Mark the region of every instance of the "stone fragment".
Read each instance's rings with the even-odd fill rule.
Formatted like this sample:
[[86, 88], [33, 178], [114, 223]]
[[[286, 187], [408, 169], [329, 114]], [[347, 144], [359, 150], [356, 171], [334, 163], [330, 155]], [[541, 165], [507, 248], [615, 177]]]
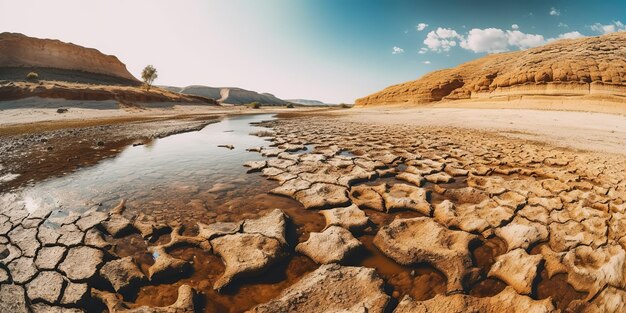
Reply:
[[450, 183], [454, 181], [453, 177], [444, 172], [441, 172], [437, 173], [425, 176], [426, 181], [437, 184], [440, 183]]
[[97, 211], [92, 211], [80, 217], [76, 224], [82, 231], [86, 231], [98, 225], [109, 218], [109, 214], [105, 212]]
[[199, 228], [198, 236], [207, 240], [210, 240], [217, 237], [225, 235], [232, 234], [239, 232], [241, 228], [242, 222], [218, 222], [207, 225], [202, 223], [198, 223], [198, 230]]
[[88, 294], [88, 285], [85, 283], [74, 283], [70, 281], [67, 281], [67, 284], [63, 292], [63, 295], [61, 299], [61, 305], [67, 305], [76, 306], [82, 303], [86, 298]]
[[496, 236], [501, 237], [507, 244], [509, 252], [510, 251], [518, 248], [527, 249], [532, 245], [538, 242], [546, 241], [549, 235], [547, 227], [543, 224], [531, 222], [522, 217], [516, 217], [513, 221], [505, 226], [496, 229], [495, 232]]
[[533, 281], [535, 280], [537, 273], [538, 267], [542, 260], [541, 255], [530, 255], [523, 249], [516, 249], [497, 257], [488, 274], [489, 277], [497, 277], [515, 289], [518, 293], [527, 295], [531, 293]]
[[383, 290], [384, 281], [375, 273], [375, 269], [359, 267], [345, 267], [334, 264], [321, 266], [316, 270], [302, 277], [300, 281], [285, 290], [276, 298], [264, 304], [259, 305], [249, 311], [253, 313], [272, 313], [287, 312], [314, 313], [322, 311], [329, 312], [357, 312], [380, 313], [384, 312], [390, 298]]
[[447, 278], [447, 292], [462, 291], [462, 280], [472, 263], [469, 247], [470, 243], [478, 237], [462, 231], [448, 230], [429, 218], [421, 217], [408, 219], [397, 219], [388, 225], [381, 228], [374, 238], [373, 244], [386, 255], [402, 265], [413, 265], [425, 262], [429, 263], [442, 272]]
[[249, 161], [245, 163], [244, 162], [244, 166], [249, 168], [248, 172], [255, 172], [260, 171], [267, 166], [267, 162], [262, 160], [263, 161]]
[[29, 311], [26, 304], [25, 291], [23, 287], [18, 285], [10, 284], [0, 284], [0, 312], [13, 313], [29, 313]]
[[52, 304], [57, 303], [61, 295], [62, 290], [65, 284], [62, 274], [61, 276], [58, 272], [50, 271], [42, 271], [30, 282], [26, 286], [27, 295], [30, 300], [36, 302], [41, 301]]
[[102, 222], [103, 227], [109, 234], [115, 238], [121, 237], [129, 233], [133, 230], [132, 222], [128, 219], [119, 214], [112, 214], [109, 220]]
[[110, 282], [116, 292], [123, 294], [135, 288], [144, 283], [146, 278], [130, 256], [124, 258], [107, 262], [99, 271], [100, 275], [108, 281]]
[[192, 267], [190, 263], [184, 260], [172, 257], [163, 247], [158, 246], [148, 250], [152, 252], [153, 257], [155, 260], [154, 264], [149, 267], [148, 272], [148, 278], [153, 282], [169, 281], [176, 280], [185, 275]]
[[89, 229], [86, 233], [84, 243], [85, 245], [101, 249], [107, 249], [112, 245], [106, 241], [103, 236], [101, 232], [95, 229]]
[[9, 263], [7, 267], [11, 275], [12, 279], [14, 283], [23, 284], [31, 280], [38, 272], [36, 267], [32, 258], [25, 257], [21, 257], [16, 259]]
[[527, 202], [525, 197], [516, 192], [510, 191], [501, 194], [494, 198], [497, 203], [502, 206], [506, 206], [514, 209], [515, 210], [522, 208]]
[[320, 233], [312, 232], [308, 240], [296, 246], [296, 251], [309, 257], [319, 264], [340, 263], [350, 256], [363, 246], [360, 241], [353, 237], [349, 231], [341, 227], [335, 226], [330, 226]]
[[281, 185], [271, 190], [270, 193], [284, 196], [293, 197], [298, 192], [307, 189], [311, 187], [311, 182], [298, 178], [294, 178], [285, 182]]
[[616, 288], [612, 286], [608, 286], [583, 309], [581, 313], [611, 313], [626, 312], [626, 291]]
[[563, 258], [563, 266], [567, 273], [567, 280], [576, 290], [588, 292], [590, 299], [607, 284], [615, 287], [626, 288], [626, 252], [620, 245], [609, 245], [595, 249], [588, 246], [580, 246], [566, 253]]
[[453, 312], [457, 313], [466, 312], [494, 313], [509, 312], [540, 313], [556, 313], [561, 311], [556, 309], [549, 298], [541, 300], [535, 300], [527, 296], [520, 295], [511, 287], [507, 287], [497, 295], [490, 297], [475, 297], [461, 294], [447, 295], [437, 295], [433, 298], [425, 301], [415, 301], [409, 296], [405, 296], [398, 305], [394, 313], [448, 313]]
[[397, 179], [406, 181], [419, 187], [421, 187], [426, 180], [420, 175], [407, 172], [403, 172], [395, 176]]
[[259, 234], [276, 239], [282, 244], [287, 244], [286, 239], [286, 226], [287, 216], [279, 209], [274, 209], [274, 210], [257, 219], [248, 219], [244, 221], [242, 229], [244, 233]]
[[92, 296], [105, 304], [109, 312], [130, 313], [194, 313], [196, 304], [194, 300], [196, 296], [196, 293], [194, 289], [188, 285], [181, 285], [178, 289], [178, 297], [175, 303], [169, 306], [163, 307], [154, 307], [142, 306], [132, 309], [115, 294], [109, 292], [97, 290], [92, 290]]
[[385, 208], [383, 199], [381, 194], [383, 194], [386, 190], [386, 184], [381, 184], [376, 186], [362, 185], [355, 186], [351, 187], [350, 192], [350, 198], [352, 202], [361, 208], [365, 208], [383, 212], [386, 210]]
[[39, 270], [54, 270], [57, 266], [61, 260], [67, 248], [60, 246], [50, 246], [48, 247], [42, 247], [39, 251], [35, 260], [35, 264]]
[[82, 281], [90, 279], [96, 272], [99, 265], [102, 263], [104, 255], [101, 250], [83, 246], [70, 248], [64, 260], [59, 267], [59, 270], [66, 274], [69, 279], [73, 281]]
[[391, 211], [407, 209], [416, 211], [425, 215], [430, 216], [432, 208], [430, 204], [427, 200], [427, 191], [421, 188], [404, 184], [394, 184], [387, 192], [382, 195], [387, 212]]
[[57, 243], [63, 245], [68, 246], [72, 246], [81, 244], [84, 238], [84, 234], [75, 224], [71, 224], [61, 226], [59, 230], [60, 236], [57, 241]]
[[347, 207], [324, 210], [320, 212], [325, 218], [326, 222], [326, 228], [333, 226], [339, 226], [354, 232], [360, 231], [367, 227], [369, 223], [369, 219], [366, 215], [364, 211], [360, 210], [356, 204], [353, 204]]
[[11, 240], [12, 243], [19, 247], [23, 255], [29, 257], [34, 257], [38, 248], [40, 247], [39, 241], [37, 239], [37, 228], [30, 228], [26, 229], [19, 225], [9, 232], [8, 236]]
[[282, 258], [284, 254], [280, 242], [276, 239], [257, 234], [237, 233], [237, 234], [222, 236], [211, 240], [214, 252], [220, 256], [224, 262], [226, 267], [224, 273], [214, 284], [214, 289], [220, 290], [227, 286], [237, 279], [244, 276], [251, 276], [262, 272]]
[[306, 209], [321, 209], [325, 208], [343, 206], [347, 205], [350, 201], [347, 196], [347, 189], [344, 187], [332, 184], [322, 183], [313, 183], [309, 189], [303, 190], [298, 192], [294, 195], [296, 200], [303, 204]]

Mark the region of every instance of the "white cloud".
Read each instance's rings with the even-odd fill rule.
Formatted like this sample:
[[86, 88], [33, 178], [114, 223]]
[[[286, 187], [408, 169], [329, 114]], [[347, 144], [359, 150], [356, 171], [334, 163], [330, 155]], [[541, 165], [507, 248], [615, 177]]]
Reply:
[[427, 65], [430, 64], [431, 64], [431, 62], [427, 60], [425, 61], [422, 62], [422, 63]]
[[420, 54], [424, 54], [428, 52], [428, 48], [426, 48], [422, 47], [418, 52]]
[[394, 46], [392, 49], [392, 54], [400, 54], [404, 53], [404, 49], [400, 48], [401, 47]]
[[614, 21], [610, 24], [608, 24], [604, 25], [600, 23], [596, 23], [590, 26], [589, 27], [594, 31], [604, 34], [621, 31], [626, 31], [626, 25], [625, 25], [620, 21]]
[[585, 37], [584, 35], [577, 31], [574, 31], [570, 32], [561, 34], [556, 38], [558, 39], [573, 39]]
[[449, 28], [443, 28], [439, 27], [437, 30], [429, 32], [426, 39], [422, 42], [432, 51], [439, 52], [445, 52], [450, 51], [451, 47], [457, 46], [457, 40], [461, 40], [464, 38], [454, 30]]
[[470, 30], [466, 39], [462, 40], [460, 44], [462, 48], [473, 51], [476, 53], [484, 52], [493, 53], [508, 51], [508, 41], [507, 34], [500, 29], [495, 28], [479, 29], [473, 28], [475, 29]]
[[429, 26], [428, 24], [424, 23], [419, 23], [416, 27], [417, 31], [422, 31]]
[[554, 16], [560, 16], [560, 10], [556, 9], [557, 8], [552, 7], [549, 12], [549, 15]]
[[508, 44], [512, 46], [518, 47], [520, 49], [526, 49], [534, 47], [539, 46], [546, 43], [544, 36], [535, 34], [526, 34], [521, 32], [521, 31], [516, 30], [512, 31], [507, 31]]
[[561, 22], [559, 22], [558, 27], [565, 28], [569, 28], [569, 25], [565, 23]]
[[512, 24], [511, 27], [511, 29], [516, 30], [520, 29], [518, 28], [520, 27], [516, 24]]

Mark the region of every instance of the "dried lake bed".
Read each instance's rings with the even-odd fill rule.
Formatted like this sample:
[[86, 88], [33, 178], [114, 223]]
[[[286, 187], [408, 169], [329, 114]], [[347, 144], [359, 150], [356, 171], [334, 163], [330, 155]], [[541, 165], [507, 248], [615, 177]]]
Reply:
[[[128, 138], [117, 141], [66, 132], [52, 138], [30, 138], [40, 146], [37, 159], [59, 152], [55, 165], [31, 165], [35, 172], [50, 169], [46, 176], [9, 164], [19, 161], [19, 154], [3, 160], [5, 173], [20, 174], [5, 183], [0, 208], [0, 306], [1, 312], [40, 311], [235, 312], [319, 312], [320, 306], [332, 311], [367, 312], [435, 312], [468, 308], [481, 312], [521, 311], [536, 312], [618, 312], [625, 308], [626, 286], [623, 214], [626, 209], [626, 161], [620, 156], [568, 150], [484, 132], [447, 128], [373, 124], [304, 114], [298, 117], [277, 119], [271, 115], [232, 116], [219, 119], [180, 121], [171, 133], [152, 134], [149, 139]], [[70, 172], [56, 170], [72, 160], [67, 151], [99, 154]], [[88, 141], [86, 147], [64, 151], [60, 143], [75, 137]]]

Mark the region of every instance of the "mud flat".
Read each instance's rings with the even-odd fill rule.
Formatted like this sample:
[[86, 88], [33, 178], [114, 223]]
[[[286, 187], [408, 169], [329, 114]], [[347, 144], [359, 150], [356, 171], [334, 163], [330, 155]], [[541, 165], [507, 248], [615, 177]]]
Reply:
[[[147, 192], [147, 186], [127, 187], [134, 190], [102, 205], [74, 210], [42, 210], [22, 198], [18, 192], [3, 194], [0, 210], [0, 311], [44, 310], [141, 312], [317, 312], [321, 309], [355, 312], [439, 312], [471, 310], [479, 312], [623, 312], [626, 308], [626, 259], [623, 218], [626, 207], [626, 161], [622, 155], [575, 151], [487, 132], [450, 127], [427, 127], [366, 122], [323, 116], [256, 121], [255, 126], [268, 127], [257, 141], [229, 142], [235, 149], [212, 150], [227, 158], [237, 158], [235, 175], [222, 182], [196, 182], [191, 174], [185, 181]], [[208, 164], [182, 158], [181, 163], [167, 162], [163, 170], [179, 171]], [[153, 200], [164, 193], [170, 201]], [[73, 179], [83, 182], [79, 171]], [[170, 182], [168, 175], [157, 178]], [[201, 153], [210, 161], [218, 160]]]

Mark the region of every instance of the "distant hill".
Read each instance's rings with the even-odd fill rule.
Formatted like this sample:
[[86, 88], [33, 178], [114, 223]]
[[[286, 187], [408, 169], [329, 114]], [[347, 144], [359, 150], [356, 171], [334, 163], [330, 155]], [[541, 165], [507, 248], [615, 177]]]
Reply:
[[329, 104], [318, 100], [298, 99], [286, 99], [286, 101], [291, 102], [297, 104], [311, 106], [331, 106], [335, 104]]
[[215, 99], [221, 104], [242, 105], [248, 104], [254, 102], [258, 102], [263, 105], [274, 106], [282, 106], [290, 104], [287, 101], [280, 99], [269, 93], [259, 93], [257, 92], [234, 87], [213, 87], [198, 85], [193, 85], [191, 86], [183, 87], [161, 86], [161, 87], [171, 91], [187, 95], [192, 95]]
[[29, 37], [22, 34], [5, 32], [0, 34], [0, 80], [10, 80], [14, 81], [25, 80], [26, 74], [32, 71], [38, 73], [41, 80], [53, 80], [82, 83], [99, 84], [137, 85], [141, 84], [134, 76], [130, 74], [125, 65], [115, 56], [103, 54], [98, 50], [56, 40]]
[[537, 99], [543, 101], [587, 100], [625, 103], [626, 99], [626, 32], [619, 32], [601, 36], [559, 40], [542, 46], [521, 51], [493, 54], [462, 64], [454, 68], [438, 70], [427, 74], [416, 80], [395, 85], [356, 101], [356, 106], [397, 105], [421, 105], [435, 102], [452, 101], [460, 103], [467, 101], [497, 101], [508, 102]]

